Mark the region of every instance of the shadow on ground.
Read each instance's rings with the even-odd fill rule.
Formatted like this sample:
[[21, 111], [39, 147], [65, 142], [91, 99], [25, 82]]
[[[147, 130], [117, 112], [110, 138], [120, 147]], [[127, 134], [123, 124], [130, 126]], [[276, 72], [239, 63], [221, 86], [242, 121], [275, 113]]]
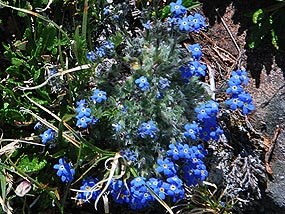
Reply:
[[[212, 26], [217, 22], [221, 22], [219, 15], [222, 16], [226, 13], [228, 7], [232, 4], [232, 8], [235, 10], [232, 19], [233, 23], [239, 25], [238, 36], [247, 31], [246, 36], [246, 43], [248, 45], [251, 38], [252, 28], [252, 21], [251, 17], [252, 13], [260, 8], [265, 8], [272, 4], [273, 1], [267, 1], [263, 0], [261, 1], [255, 0], [251, 1], [239, 0], [241, 1], [218, 0], [214, 1], [208, 0], [203, 0], [203, 9], [204, 13], [209, 21], [210, 26]], [[283, 73], [283, 78], [285, 78], [285, 51], [277, 51], [271, 43], [271, 37], [265, 37], [261, 45], [254, 49], [250, 49], [248, 46], [245, 46], [245, 52], [247, 59], [247, 69], [250, 70], [252, 78], [256, 79], [255, 80], [255, 85], [258, 89], [260, 86], [260, 76], [263, 69], [268, 75], [271, 72], [273, 64], [276, 63], [277, 66], [282, 69]]]

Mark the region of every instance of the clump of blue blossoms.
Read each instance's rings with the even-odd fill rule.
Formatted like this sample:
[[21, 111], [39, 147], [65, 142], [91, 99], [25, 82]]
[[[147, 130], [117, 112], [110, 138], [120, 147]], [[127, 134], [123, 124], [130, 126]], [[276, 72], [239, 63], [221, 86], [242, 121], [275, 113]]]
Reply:
[[62, 182], [69, 183], [73, 180], [75, 174], [75, 170], [73, 168], [71, 163], [67, 163], [65, 160], [65, 158], [60, 158], [59, 160], [59, 164], [56, 164], [52, 167], [57, 170], [57, 172], [56, 174], [60, 177]]
[[182, 4], [182, 0], [177, 0], [177, 2], [176, 3], [172, 2], [170, 4], [170, 10], [172, 14], [173, 12], [173, 15], [177, 16], [185, 14], [186, 10], [187, 12], [187, 8], [185, 8]]
[[87, 178], [82, 181], [82, 186], [80, 188], [80, 192], [77, 193], [77, 195], [76, 199], [78, 200], [82, 200], [84, 203], [89, 202], [91, 201], [89, 200], [96, 200], [99, 194], [100, 194], [100, 190], [98, 190], [94, 189], [95, 185], [98, 183], [98, 179], [91, 178]]
[[41, 140], [42, 138], [42, 143], [45, 144], [53, 140], [55, 136], [55, 132], [54, 130], [49, 128], [48, 130], [47, 128], [46, 132], [45, 130], [43, 134], [40, 134]]
[[173, 160], [175, 162], [182, 161], [184, 165], [180, 166], [176, 165], [177, 169], [177, 171], [181, 169], [183, 173], [183, 179], [187, 185], [192, 186], [196, 186], [199, 182], [203, 181], [207, 178], [208, 174], [208, 172], [204, 163], [204, 159], [207, 154], [207, 152], [201, 144], [197, 146], [191, 146], [177, 142], [176, 144], [171, 144], [169, 145], [169, 149], [167, 152], [167, 156]]
[[170, 177], [176, 174], [177, 172], [175, 168], [175, 165], [174, 164], [170, 159], [166, 158], [166, 159], [162, 160], [164, 159], [159, 159], [157, 160], [158, 168], [157, 166], [156, 171], [163, 174], [168, 177]]
[[203, 77], [206, 76], [206, 69], [207, 69], [206, 65], [200, 62], [201, 59], [203, 54], [201, 48], [202, 47], [198, 44], [192, 44], [194, 45], [189, 45], [186, 47], [188, 51], [192, 54], [192, 58], [187, 64], [180, 67], [181, 77], [185, 82], [188, 82], [191, 77], [195, 76], [199, 77]]
[[187, 8], [185, 8], [182, 4], [182, 0], [177, 0], [176, 4], [175, 2], [170, 3], [170, 10], [172, 14], [171, 18], [167, 20], [170, 21], [171, 26], [173, 23], [178, 26], [179, 30], [186, 33], [194, 32], [198, 32], [203, 29], [207, 27], [205, 22], [205, 18], [201, 15], [198, 13], [193, 14], [195, 15], [188, 14]]
[[223, 131], [218, 124], [217, 118], [217, 114], [219, 109], [218, 106], [220, 106], [216, 102], [211, 100], [206, 103], [203, 104], [196, 108], [195, 107], [195, 111], [197, 114], [197, 118], [202, 129], [200, 131], [200, 139], [204, 140], [205, 141], [214, 140], [218, 140], [221, 134], [222, 136], [223, 132]]
[[151, 120], [147, 122], [143, 122], [138, 129], [138, 134], [141, 138], [145, 138], [148, 137], [153, 138], [155, 137], [158, 130], [154, 122], [154, 121]]
[[244, 70], [236, 70], [238, 71], [233, 71], [230, 78], [228, 82], [228, 86], [229, 86], [226, 91], [230, 98], [225, 101], [226, 105], [230, 107], [230, 109], [235, 110], [239, 109], [241, 110], [242, 114], [246, 115], [253, 111], [255, 108], [253, 102], [253, 101], [249, 93], [245, 91], [244, 90], [243, 86], [248, 84], [249, 80], [247, 76], [247, 72]]
[[128, 148], [124, 150], [121, 150], [120, 154], [129, 162], [131, 162], [135, 163], [138, 159], [138, 153], [133, 150], [132, 150], [129, 148]]
[[91, 114], [91, 109], [87, 107], [87, 103], [86, 100], [82, 99], [76, 103], [77, 105], [76, 111], [77, 115], [76, 116], [77, 121], [76, 126], [80, 128], [86, 129], [90, 124], [96, 124], [96, 123], [98, 120], [94, 118]]
[[141, 77], [135, 80], [135, 82], [139, 88], [143, 91], [144, 91], [148, 90], [150, 86], [148, 81], [146, 77], [145, 76], [141, 76]]
[[90, 100], [94, 103], [102, 103], [102, 102], [107, 100], [107, 96], [106, 92], [98, 89], [95, 89], [93, 92], [93, 94], [90, 98]]
[[112, 54], [115, 46], [113, 45], [115, 44], [110, 41], [104, 41], [99, 47], [95, 47], [95, 50], [89, 51], [86, 55], [87, 60], [91, 62], [93, 62], [108, 55]]
[[202, 52], [201, 47], [200, 45], [196, 43], [196, 44], [189, 45], [187, 46], [187, 50], [190, 51], [194, 60], [200, 60], [202, 57]]
[[199, 126], [199, 124], [197, 124], [194, 120], [191, 124], [187, 123], [184, 127], [185, 130], [184, 135], [185, 138], [191, 138], [192, 140], [196, 140], [199, 135], [199, 133], [201, 129]]

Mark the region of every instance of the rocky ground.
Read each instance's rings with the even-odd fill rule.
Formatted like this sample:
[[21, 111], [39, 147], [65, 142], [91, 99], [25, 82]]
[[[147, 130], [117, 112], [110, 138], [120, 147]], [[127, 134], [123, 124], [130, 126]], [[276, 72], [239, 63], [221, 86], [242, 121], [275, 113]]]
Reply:
[[285, 118], [285, 59], [284, 61], [285, 54], [274, 49], [268, 42], [253, 50], [248, 48], [246, 45], [250, 37], [250, 30], [249, 28], [251, 20], [249, 14], [257, 8], [266, 5], [266, 2], [258, 1], [250, 1], [250, 4], [245, 1], [208, 1], [204, 1], [203, 11], [209, 21], [209, 31], [193, 39], [202, 43], [205, 51], [205, 60], [220, 81], [216, 85], [217, 91], [222, 90], [227, 78], [233, 69], [245, 67], [250, 72], [251, 80], [250, 84], [247, 89], [251, 94], [254, 100], [256, 107], [255, 112], [251, 114], [248, 120], [253, 126], [253, 128], [260, 137], [259, 147], [263, 149], [263, 154], [259, 157], [264, 165], [266, 178], [261, 199], [256, 203], [254, 208], [250, 213], [285, 213]]

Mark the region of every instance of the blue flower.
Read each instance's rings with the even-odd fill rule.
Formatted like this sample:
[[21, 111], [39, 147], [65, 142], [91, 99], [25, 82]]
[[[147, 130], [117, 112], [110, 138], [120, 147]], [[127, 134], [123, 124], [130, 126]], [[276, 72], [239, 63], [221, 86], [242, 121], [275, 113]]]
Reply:
[[94, 48], [96, 49], [96, 55], [102, 58], [103, 57], [106, 55], [105, 49], [102, 47], [97, 48], [99, 47]]
[[142, 24], [144, 28], [148, 30], [151, 29], [151, 24], [149, 19], [147, 22]]
[[139, 134], [141, 138], [146, 138], [148, 135], [150, 138], [154, 138], [156, 134], [157, 130], [157, 127], [156, 126], [152, 120], [150, 120], [150, 121], [142, 123], [140, 127], [138, 129], [138, 134]]
[[189, 19], [184, 17], [181, 19], [180, 17], [178, 20], [179, 29], [184, 32], [191, 32], [192, 30], [191, 24], [189, 20], [187, 20]]
[[192, 44], [194, 45], [190, 45], [186, 48], [191, 52], [193, 58], [196, 60], [200, 60], [202, 56], [202, 53], [201, 48], [199, 44]]
[[[220, 135], [224, 134], [223, 133], [223, 131], [219, 126], [215, 117], [214, 117], [212, 118], [210, 119], [212, 120], [208, 120], [206, 124], [205, 122], [204, 125], [202, 129], [201, 133], [204, 133], [202, 139], [207, 140], [208, 140], [207, 138], [209, 137], [214, 140], [218, 140]], [[209, 132], [208, 133], [206, 137], [205, 132]]]
[[83, 106], [87, 105], [86, 100], [84, 99], [81, 100], [76, 102], [77, 107]]
[[195, 73], [195, 67], [192, 71], [188, 65], [186, 66], [181, 66], [179, 69], [179, 70], [181, 73], [181, 77], [185, 82], [189, 82], [189, 80]]
[[50, 129], [46, 130], [43, 134], [40, 134], [40, 136], [42, 139], [42, 143], [45, 144], [50, 141], [54, 139], [55, 132], [54, 130], [49, 128]]
[[195, 32], [199, 32], [201, 29], [206, 27], [205, 18], [201, 15], [199, 13], [195, 13], [194, 16], [190, 15], [187, 17], [190, 23], [191, 23], [191, 27]]
[[58, 72], [56, 67], [53, 67], [47, 70], [48, 77], [49, 76], [51, 76], [57, 73]]
[[245, 92], [240, 94], [239, 93], [238, 98], [243, 104], [241, 108], [242, 108], [242, 113], [244, 114], [248, 114], [254, 110], [255, 108], [252, 102], [252, 99], [249, 93]]
[[112, 16], [113, 20], [117, 21], [118, 20], [120, 19], [120, 16], [116, 14]]
[[242, 84], [247, 85], [249, 82], [249, 78], [247, 76], [247, 72], [244, 70], [238, 70], [236, 71], [232, 71], [230, 80], [229, 81], [235, 82], [237, 84]]
[[181, 199], [183, 199], [185, 196], [185, 192], [183, 188], [183, 184], [182, 180], [177, 177], [178, 176], [172, 176], [174, 177], [167, 178], [167, 181], [170, 185], [168, 190], [167, 191], [167, 196], [168, 194], [171, 198], [172, 196], [172, 200], [174, 203]]
[[[150, 202], [154, 201], [154, 199], [150, 193], [149, 194], [148, 190], [145, 185], [145, 182], [142, 183], [144, 184], [138, 185], [136, 184], [138, 183], [133, 181], [138, 179], [139, 178], [135, 178], [135, 179], [131, 181], [131, 198], [129, 203], [131, 208], [131, 209], [135, 209], [135, 210], [144, 208], [150, 205]], [[143, 178], [144, 180], [146, 179], [144, 178]], [[140, 178], [142, 179], [141, 176]]]
[[141, 78], [135, 80], [135, 82], [142, 91], [145, 91], [149, 89], [149, 84], [147, 78], [143, 76], [139, 77]]
[[206, 149], [204, 148], [202, 144], [197, 145], [199, 146], [192, 146], [191, 148], [196, 157], [202, 160], [202, 159], [206, 158], [205, 157], [208, 153]]
[[111, 194], [115, 202], [121, 204], [125, 203], [129, 203], [130, 201], [130, 192], [126, 187], [122, 180], [112, 180], [111, 185], [110, 183], [109, 189], [111, 190]]
[[179, 152], [179, 156], [182, 160], [183, 158], [185, 159], [189, 159], [190, 157], [190, 150], [191, 152], [189, 145], [185, 144], [179, 144], [178, 147]]
[[192, 124], [187, 123], [184, 127], [185, 130], [187, 130], [183, 133], [184, 137], [189, 138], [193, 139], [191, 140], [196, 140], [200, 130], [201, 129], [195, 121], [193, 122], [192, 123]]
[[92, 96], [90, 98], [92, 102], [96, 103], [100, 103], [106, 100], [107, 100], [106, 92], [104, 91], [98, 90], [100, 89], [95, 89]]
[[119, 132], [120, 131], [122, 127], [119, 123], [114, 123], [116, 124], [112, 124], [113, 129], [114, 127], [115, 132]]
[[162, 78], [162, 76], [159, 80], [160, 86], [158, 87], [162, 90], [163, 90], [169, 87], [170, 85], [170, 81], [166, 78]]
[[87, 60], [93, 62], [97, 59], [96, 58], [94, 51], [91, 51], [87, 53], [86, 56]]
[[138, 188], [145, 185], [146, 181], [146, 178], [144, 177], [137, 177], [133, 179], [130, 183], [132, 186]]
[[78, 119], [79, 118], [80, 118], [84, 116], [89, 117], [90, 117], [91, 113], [91, 109], [89, 108], [87, 108], [83, 105], [79, 105], [76, 109]]
[[174, 163], [167, 158], [166, 159], [162, 160], [164, 159], [158, 159], [157, 161], [158, 167], [156, 169], [157, 172], [162, 173], [166, 176], [168, 177], [173, 176], [175, 175], [177, 171], [176, 171]]
[[208, 171], [206, 170], [206, 166], [203, 164], [199, 164], [195, 170], [194, 169], [194, 173], [195, 177], [201, 181], [207, 180], [206, 179], [208, 176]]
[[243, 88], [239, 85], [235, 85], [237, 84], [234, 82], [230, 81], [228, 82], [229, 86], [229, 87], [226, 91], [227, 94], [236, 95], [237, 95], [243, 92]]
[[164, 200], [166, 196], [166, 192], [169, 188], [170, 185], [168, 183], [164, 182], [161, 180], [154, 178], [150, 178], [147, 182], [148, 186], [160, 197], [160, 199]]
[[233, 110], [235, 110], [239, 107], [242, 107], [243, 106], [243, 102], [238, 99], [238, 97], [233, 97], [235, 98], [228, 99], [225, 101], [226, 105], [231, 106], [229, 107]]
[[206, 106], [207, 105], [203, 104], [199, 107], [195, 108], [195, 112], [197, 113], [197, 118], [201, 121], [203, 121], [208, 119], [212, 116], [210, 116], [211, 112], [210, 109], [206, 108]]
[[208, 110], [209, 108], [209, 112], [210, 111], [212, 116], [214, 116], [218, 113], [219, 109], [219, 104], [216, 102], [212, 100], [208, 101], [205, 105], [205, 106]]
[[189, 66], [192, 73], [195, 73], [195, 75], [201, 77], [201, 76], [205, 76], [206, 74], [206, 67], [207, 69], [206, 65], [201, 64], [199, 61], [193, 61], [189, 63]]
[[195, 107], [195, 111], [197, 114], [197, 118], [201, 121], [206, 121], [216, 117], [217, 114], [219, 109], [218, 108], [218, 103], [215, 102], [211, 100], [206, 103], [203, 104], [196, 108]]
[[84, 129], [88, 127], [88, 123], [89, 125], [92, 121], [92, 119], [88, 117], [84, 116], [81, 117], [77, 116], [76, 115], [77, 121], [76, 126], [80, 128], [83, 128]]
[[72, 167], [71, 163], [66, 163], [65, 159], [64, 158], [60, 158], [59, 160], [59, 164], [56, 164], [52, 167], [57, 170], [57, 175], [62, 178], [61, 179], [62, 182], [66, 182], [67, 183], [72, 181], [75, 173], [75, 171]]
[[182, 5], [182, 0], [177, 0], [177, 2], [176, 3], [172, 2], [170, 4], [170, 9], [171, 13], [172, 13], [177, 16], [182, 15], [188, 10]]
[[164, 95], [162, 92], [158, 91], [156, 95], [156, 98], [159, 99], [163, 99]]
[[113, 50], [115, 46], [113, 42], [109, 41], [105, 41], [103, 42], [101, 47], [106, 50], [106, 49], [109, 50]]
[[37, 122], [34, 127], [34, 131], [35, 130], [42, 128], [42, 126], [41, 122]]
[[173, 144], [169, 144], [170, 151], [169, 149], [167, 152], [168, 157], [170, 157], [174, 160], [178, 160], [179, 158], [179, 151], [176, 145], [172, 143]]
[[174, 17], [173, 18], [169, 17], [168, 16], [167, 21], [170, 27], [171, 25], [171, 27], [174, 26], [176, 23], [177, 25], [178, 19]]
[[121, 150], [120, 154], [128, 161], [132, 162], [136, 162], [138, 159], [138, 152], [132, 150], [128, 148], [124, 150]]
[[166, 194], [167, 190], [171, 187], [170, 186], [169, 184], [165, 182], [161, 182], [159, 186], [158, 187], [154, 189], [154, 191], [160, 198], [160, 199], [164, 200], [166, 198]]
[[111, 12], [110, 7], [109, 6], [105, 6], [107, 7], [103, 8], [103, 15], [108, 16]]
[[83, 202], [89, 202], [90, 199], [95, 200], [98, 196], [100, 193], [100, 191], [95, 191], [94, 187], [98, 181], [98, 179], [88, 178], [83, 180], [82, 185], [80, 188], [81, 192], [78, 192], [76, 199], [83, 200]]

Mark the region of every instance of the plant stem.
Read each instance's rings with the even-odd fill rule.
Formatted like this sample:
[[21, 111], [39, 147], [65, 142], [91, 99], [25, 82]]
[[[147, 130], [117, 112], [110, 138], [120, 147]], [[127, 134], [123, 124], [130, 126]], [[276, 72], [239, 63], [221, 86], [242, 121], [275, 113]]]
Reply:
[[88, 12], [88, 0], [85, 0], [84, 5], [83, 15], [82, 28], [82, 36], [85, 41], [86, 41], [87, 24]]

